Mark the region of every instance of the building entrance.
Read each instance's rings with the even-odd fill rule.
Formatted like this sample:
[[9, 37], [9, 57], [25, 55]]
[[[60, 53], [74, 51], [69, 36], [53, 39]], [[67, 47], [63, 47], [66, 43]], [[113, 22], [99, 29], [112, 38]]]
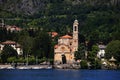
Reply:
[[65, 64], [66, 64], [66, 57], [63, 53], [63, 55], [61, 55], [62, 59], [62, 63]]

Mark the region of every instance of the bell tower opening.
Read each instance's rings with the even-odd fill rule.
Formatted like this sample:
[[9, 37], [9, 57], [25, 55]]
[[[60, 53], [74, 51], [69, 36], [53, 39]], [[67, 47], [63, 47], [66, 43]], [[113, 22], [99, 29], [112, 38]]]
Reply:
[[75, 27], [75, 31], [77, 31], [76, 25]]

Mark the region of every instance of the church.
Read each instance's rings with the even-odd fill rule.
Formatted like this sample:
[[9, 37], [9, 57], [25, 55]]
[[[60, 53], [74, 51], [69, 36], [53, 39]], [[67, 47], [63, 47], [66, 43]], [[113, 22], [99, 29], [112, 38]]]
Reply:
[[78, 50], [78, 24], [79, 26], [78, 20], [75, 20], [73, 24], [73, 35], [72, 36], [68, 35], [61, 36], [58, 40], [58, 44], [54, 46], [54, 64], [69, 64], [74, 62], [75, 60], [74, 54], [76, 50], [77, 52]]

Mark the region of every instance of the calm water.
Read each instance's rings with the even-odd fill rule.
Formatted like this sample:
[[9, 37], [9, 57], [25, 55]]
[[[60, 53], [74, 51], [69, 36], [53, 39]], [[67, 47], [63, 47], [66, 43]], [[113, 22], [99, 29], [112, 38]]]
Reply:
[[49, 70], [0, 70], [0, 80], [120, 80], [120, 70], [56, 70], [53, 69]]

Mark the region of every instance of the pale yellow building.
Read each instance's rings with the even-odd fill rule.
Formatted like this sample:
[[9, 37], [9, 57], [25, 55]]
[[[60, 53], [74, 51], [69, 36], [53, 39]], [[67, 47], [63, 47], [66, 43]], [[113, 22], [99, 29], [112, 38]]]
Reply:
[[[75, 20], [73, 24], [73, 36], [67, 35], [65, 35], [59, 38], [58, 40], [58, 44], [56, 46], [55, 44], [54, 51], [54, 63], [57, 64], [72, 63], [76, 60], [74, 60], [74, 54], [76, 50], [77, 52], [78, 48], [78, 23], [79, 25], [78, 20]], [[66, 61], [63, 61], [63, 57], [64, 59]]]

